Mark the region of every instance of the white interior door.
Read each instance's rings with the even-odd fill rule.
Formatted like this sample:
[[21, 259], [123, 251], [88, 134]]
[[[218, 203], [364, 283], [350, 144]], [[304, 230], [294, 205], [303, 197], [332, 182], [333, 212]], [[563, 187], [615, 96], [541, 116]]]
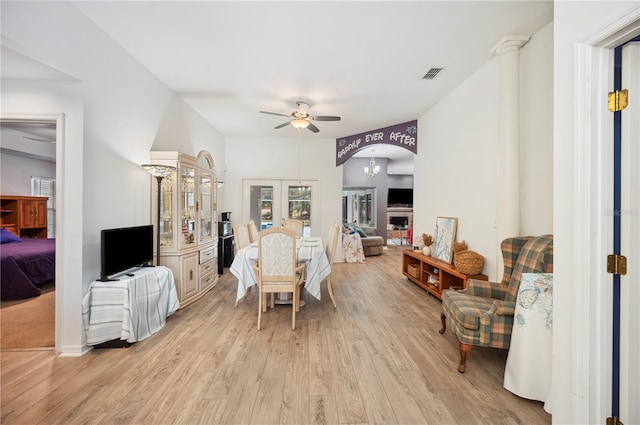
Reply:
[[640, 119], [640, 42], [633, 42], [623, 46], [622, 67], [622, 87], [629, 90], [629, 105], [622, 112], [621, 141], [621, 207], [620, 211], [621, 237], [621, 254], [627, 257], [628, 270], [626, 275], [621, 276], [620, 283], [620, 420], [626, 424], [640, 424], [640, 365], [638, 361], [640, 357], [640, 287]]
[[260, 230], [276, 225], [281, 225], [286, 218], [295, 218], [302, 219], [305, 223], [304, 236], [310, 236], [319, 232], [320, 218], [320, 209], [317, 201], [319, 194], [319, 185], [317, 180], [279, 179], [243, 179], [242, 222], [254, 220]]

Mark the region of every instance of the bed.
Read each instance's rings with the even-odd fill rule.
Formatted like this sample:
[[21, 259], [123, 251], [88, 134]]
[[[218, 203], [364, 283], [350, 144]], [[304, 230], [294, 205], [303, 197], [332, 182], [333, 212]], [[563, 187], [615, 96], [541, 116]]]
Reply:
[[2, 299], [20, 299], [38, 296], [42, 293], [37, 285], [53, 280], [55, 276], [55, 239], [33, 238], [15, 238], [19, 239], [5, 243], [4, 238], [0, 246], [0, 286]]

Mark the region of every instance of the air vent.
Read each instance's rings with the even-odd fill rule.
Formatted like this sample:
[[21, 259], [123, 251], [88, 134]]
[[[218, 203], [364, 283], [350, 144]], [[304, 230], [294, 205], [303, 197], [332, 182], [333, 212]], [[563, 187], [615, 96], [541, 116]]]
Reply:
[[424, 79], [430, 80], [435, 78], [444, 68], [432, 68], [428, 70], [428, 72], [423, 76], [423, 80]]

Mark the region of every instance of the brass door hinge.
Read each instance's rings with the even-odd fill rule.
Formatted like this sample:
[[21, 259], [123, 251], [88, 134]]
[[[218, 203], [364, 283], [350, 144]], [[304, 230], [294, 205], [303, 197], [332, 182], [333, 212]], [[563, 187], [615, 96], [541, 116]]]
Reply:
[[612, 254], [607, 256], [607, 272], [613, 274], [626, 275], [627, 271], [627, 257], [617, 254]]
[[608, 417], [606, 420], [606, 425], [625, 425], [616, 417]]
[[622, 110], [626, 108], [628, 104], [628, 89], [623, 89], [625, 90], [620, 90], [608, 93], [608, 109], [612, 112], [617, 112]]

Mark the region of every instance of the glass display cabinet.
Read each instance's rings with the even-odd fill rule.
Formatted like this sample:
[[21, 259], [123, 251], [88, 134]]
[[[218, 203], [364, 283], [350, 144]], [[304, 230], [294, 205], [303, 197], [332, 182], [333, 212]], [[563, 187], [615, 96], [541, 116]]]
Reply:
[[[172, 269], [176, 282], [181, 308], [198, 299], [218, 282], [217, 265], [217, 210], [216, 177], [214, 162], [209, 152], [202, 151], [195, 157], [174, 151], [152, 151], [150, 163], [175, 166], [177, 170], [162, 180], [160, 207], [160, 264]], [[154, 195], [152, 202], [152, 222], [155, 221], [157, 204], [157, 191], [151, 190]]]

